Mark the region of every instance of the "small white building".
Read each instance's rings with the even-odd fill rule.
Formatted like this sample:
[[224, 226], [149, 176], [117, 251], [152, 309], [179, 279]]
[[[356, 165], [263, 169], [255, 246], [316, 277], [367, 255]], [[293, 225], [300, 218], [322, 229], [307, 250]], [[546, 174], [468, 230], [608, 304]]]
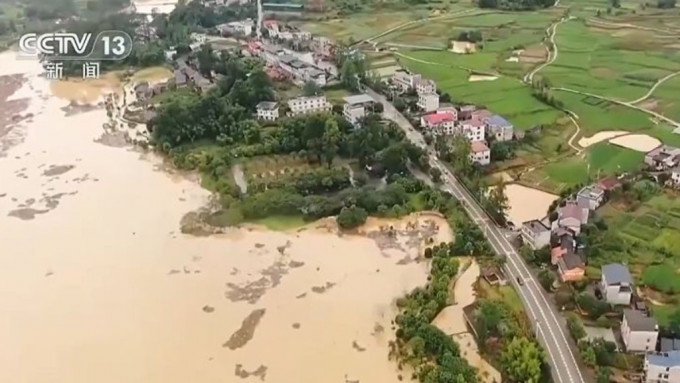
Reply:
[[680, 166], [675, 166], [671, 171], [671, 179], [674, 185], [680, 185]]
[[600, 285], [603, 295], [603, 296], [608, 303], [615, 305], [629, 305], [632, 297], [632, 279], [628, 269], [625, 265], [615, 263], [602, 266], [602, 273]]
[[521, 228], [520, 233], [525, 243], [527, 243], [532, 249], [540, 249], [550, 244], [551, 235], [551, 231], [549, 226], [538, 220], [532, 220], [523, 223]]
[[227, 23], [228, 28], [232, 33], [236, 33], [241, 34], [245, 36], [249, 36], [253, 33], [254, 24], [253, 20], [247, 18], [246, 20]]
[[421, 125], [425, 132], [433, 136], [446, 135], [451, 135], [455, 133], [457, 115], [455, 111], [450, 111], [439, 111], [421, 116]]
[[658, 336], [658, 325], [655, 319], [648, 316], [642, 311], [630, 309], [624, 309], [623, 320], [621, 326], [621, 333], [627, 352], [639, 352], [643, 353], [650, 352], [655, 350]]
[[491, 159], [490, 152], [489, 148], [484, 141], [473, 141], [469, 144], [471, 145], [470, 156], [471, 161], [479, 164], [483, 166], [488, 165]]
[[647, 354], [645, 357], [644, 367], [645, 377], [644, 383], [673, 383], [680, 382], [680, 351], [675, 350], [673, 351]]
[[403, 92], [405, 92], [416, 87], [416, 85], [421, 79], [421, 74], [414, 74], [406, 70], [402, 69], [398, 69], [393, 73], [392, 78], [392, 83], [396, 86]]
[[360, 94], [358, 95], [353, 95], [344, 97], [343, 99], [345, 103], [343, 107], [343, 115], [347, 121], [351, 123], [356, 126], [359, 122], [360, 119], [364, 118], [367, 114], [366, 110], [373, 106], [375, 102], [373, 98], [366, 94]]
[[273, 121], [279, 118], [279, 108], [276, 102], [267, 101], [259, 102], [256, 107], [258, 119], [266, 121]]
[[464, 135], [471, 141], [482, 141], [485, 139], [486, 123], [481, 120], [476, 118], [472, 118], [472, 119], [461, 121], [459, 133]]
[[430, 112], [435, 111], [439, 108], [439, 95], [436, 93], [420, 93], [417, 104], [419, 108], [420, 108], [426, 113]]
[[436, 89], [436, 84], [434, 81], [427, 79], [420, 79], [420, 80], [416, 82], [416, 90], [418, 94], [431, 93], [436, 93], [437, 87]]
[[303, 97], [299, 97], [288, 100], [288, 104], [290, 111], [290, 115], [294, 116], [302, 114], [315, 113], [327, 112], [332, 109], [332, 105], [327, 102], [326, 96], [322, 95], [321, 96]]
[[601, 206], [604, 201], [605, 196], [605, 192], [600, 187], [595, 184], [586, 186], [579, 191], [577, 195], [577, 199], [582, 201], [587, 204], [590, 210], [595, 210]]
[[494, 137], [496, 141], [509, 141], [513, 139], [514, 132], [514, 128], [512, 124], [500, 116], [496, 115], [493, 115], [486, 120], [490, 133]]

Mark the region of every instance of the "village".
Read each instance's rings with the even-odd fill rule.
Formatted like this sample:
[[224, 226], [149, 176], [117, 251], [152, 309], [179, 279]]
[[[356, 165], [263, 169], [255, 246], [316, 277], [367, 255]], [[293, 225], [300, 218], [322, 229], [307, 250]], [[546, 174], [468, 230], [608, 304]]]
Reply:
[[[332, 111], [340, 114], [358, 130], [367, 115], [383, 112], [383, 105], [366, 93], [352, 92], [330, 99], [323, 90], [342, 87], [336, 56], [338, 48], [328, 37], [314, 35], [295, 26], [270, 18], [257, 25], [256, 21], [248, 19], [223, 24], [206, 34], [193, 33], [190, 51], [182, 55], [175, 50], [166, 51], [166, 59], [174, 69], [173, 78], [167, 82], [154, 84], [138, 83], [134, 89], [138, 102], [147, 109], [139, 123], [149, 121], [154, 115], [154, 98], [170, 89], [189, 89], [204, 93], [219, 81], [219, 76], [201, 74], [196, 54], [206, 44], [220, 47], [243, 57], [256, 57], [264, 61], [266, 75], [275, 83], [289, 83], [299, 88], [315, 88], [313, 93], [258, 103], [255, 116], [265, 125], [287, 117]], [[628, 266], [622, 263], [609, 263], [599, 266], [600, 280], [587, 286], [583, 294], [590, 294], [594, 300], [606, 305], [601, 316], [607, 318], [608, 326], [584, 326], [588, 343], [602, 338], [615, 348], [643, 359], [640, 368], [645, 371], [630, 374], [637, 379], [658, 378], [665, 382], [680, 381], [680, 339], [664, 336], [646, 303], [646, 297], [639, 294]], [[520, 222], [509, 222], [509, 231], [518, 236], [518, 246], [530, 248], [535, 254], [544, 253], [558, 278], [546, 288], [550, 292], [560, 291], [561, 286], [587, 282], [588, 254], [590, 250], [581, 237], [583, 229], [594, 221], [598, 210], [627, 185], [639, 179], [627, 174], [603, 177], [556, 201], [543, 218]], [[449, 95], [439, 92], [434, 81], [404, 69], [398, 69], [382, 80], [382, 93], [394, 100], [397, 96], [408, 104], [401, 110], [430, 142], [451, 137], [465, 137], [469, 142], [469, 157], [472, 162], [482, 168], [493, 163], [490, 146], [495, 142], [506, 142], [522, 139], [525, 132], [516, 130], [506, 118], [481, 106], [451, 103]], [[680, 185], [680, 149], [665, 145], [661, 145], [644, 154], [645, 174], [663, 186], [673, 188]], [[487, 280], [503, 280], [503, 271], [485, 269], [483, 274]], [[138, 33], [145, 38], [153, 38], [154, 31], [143, 27]], [[361, 56], [362, 52], [355, 50], [349, 54]], [[575, 336], [577, 342], [584, 338]]]

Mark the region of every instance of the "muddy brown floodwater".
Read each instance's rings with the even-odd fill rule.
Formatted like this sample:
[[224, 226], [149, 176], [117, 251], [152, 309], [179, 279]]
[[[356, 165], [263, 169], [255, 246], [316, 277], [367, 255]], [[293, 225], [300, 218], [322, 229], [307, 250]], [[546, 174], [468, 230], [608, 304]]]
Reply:
[[0, 53], [0, 110], [11, 110], [11, 114], [33, 114], [32, 118], [3, 121], [0, 131], [10, 129], [19, 139], [6, 146], [0, 164], [0, 382], [45, 383], [181, 383], [266, 382], [287, 383], [312, 382], [395, 382], [400, 373], [395, 362], [388, 360], [388, 342], [394, 338], [395, 299], [427, 281], [428, 264], [419, 258], [424, 236], [436, 236], [436, 242], [449, 240], [449, 229], [442, 217], [423, 215], [399, 221], [370, 220], [358, 235], [339, 235], [331, 220], [315, 223], [300, 232], [270, 232], [257, 228], [232, 229], [223, 234], [195, 237], [180, 233], [181, 217], [209, 203], [210, 195], [188, 176], [167, 173], [159, 158], [126, 145], [108, 145], [101, 137], [108, 118], [103, 108], [89, 108], [70, 114], [65, 108], [84, 99], [76, 85], [54, 97], [49, 82], [39, 75], [39, 63], [17, 60], [14, 52]]

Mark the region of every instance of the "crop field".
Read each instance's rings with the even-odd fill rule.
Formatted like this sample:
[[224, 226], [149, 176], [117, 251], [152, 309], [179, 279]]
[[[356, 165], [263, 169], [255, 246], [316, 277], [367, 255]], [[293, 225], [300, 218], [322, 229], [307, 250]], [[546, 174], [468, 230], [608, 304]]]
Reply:
[[558, 58], [553, 64], [545, 68], [541, 75], [548, 77], [553, 85], [593, 93], [626, 101], [634, 100], [644, 95], [657, 80], [680, 69], [680, 56], [671, 51], [666, 52], [663, 45], [655, 41], [653, 33], [628, 29], [621, 31], [602, 30], [590, 27], [581, 21], [575, 20], [560, 24], [555, 40], [559, 50]]
[[631, 171], [642, 165], [644, 154], [633, 150], [620, 147], [604, 142], [589, 147], [581, 156], [567, 158], [553, 162], [545, 166], [524, 174], [521, 179], [523, 183], [536, 185], [543, 189], [557, 193], [566, 187], [587, 182], [590, 179], [594, 179], [608, 175]]
[[453, 100], [481, 105], [503, 116], [515, 125], [517, 129], [524, 130], [539, 124], [549, 124], [554, 122], [562, 113], [544, 104], [533, 97], [529, 88], [522, 84], [515, 78], [501, 76], [497, 80], [469, 82], [470, 71], [456, 67], [465, 65], [474, 67], [479, 70], [489, 69], [491, 62], [496, 59], [490, 55], [468, 55], [459, 62], [460, 55], [449, 52], [414, 51], [404, 54], [411, 58], [400, 56], [400, 63], [410, 70], [420, 73], [425, 77], [435, 80], [439, 89], [450, 94]]
[[300, 174], [312, 169], [319, 165], [310, 165], [306, 159], [301, 157], [289, 155], [273, 155], [269, 156], [264, 156], [254, 157], [246, 161], [243, 165], [243, 170], [248, 180], [271, 179], [286, 175]]

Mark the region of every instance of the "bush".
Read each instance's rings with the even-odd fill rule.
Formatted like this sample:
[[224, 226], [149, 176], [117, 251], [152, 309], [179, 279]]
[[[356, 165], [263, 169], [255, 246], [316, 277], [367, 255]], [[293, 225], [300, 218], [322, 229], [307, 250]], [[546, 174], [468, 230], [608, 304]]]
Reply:
[[567, 316], [567, 326], [571, 336], [577, 342], [586, 336], [586, 333], [579, 317], [575, 314], [571, 314]]
[[343, 229], [348, 229], [355, 228], [365, 223], [368, 214], [367, 214], [366, 210], [360, 207], [353, 206], [351, 207], [344, 207], [339, 214], [336, 219], [339, 226]]
[[603, 315], [598, 318], [597, 317], [596, 324], [599, 327], [607, 328], [611, 328], [612, 326], [610, 319]]
[[555, 281], [554, 275], [549, 270], [545, 269], [544, 269], [539, 272], [538, 277], [540, 283], [545, 290], [549, 292], [552, 291], [554, 281]]

